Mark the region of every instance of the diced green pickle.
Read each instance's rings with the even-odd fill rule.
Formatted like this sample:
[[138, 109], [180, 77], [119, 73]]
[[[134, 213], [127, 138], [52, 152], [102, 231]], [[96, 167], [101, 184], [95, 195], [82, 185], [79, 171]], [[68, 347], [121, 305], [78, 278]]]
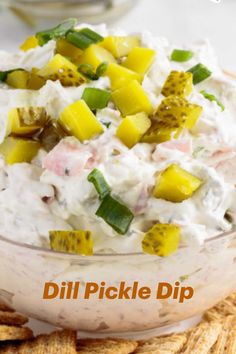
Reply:
[[156, 255], [162, 257], [166, 257], [177, 251], [180, 241], [180, 227], [176, 225], [170, 224], [155, 224], [145, 235], [143, 239], [142, 244], [143, 252], [153, 255]]
[[67, 135], [66, 133], [56, 121], [52, 120], [50, 120], [46, 125], [43, 130], [39, 137], [39, 139], [41, 142], [43, 147], [48, 151], [52, 150], [60, 141], [62, 139]]
[[157, 177], [156, 184], [153, 195], [157, 198], [159, 198], [173, 202], [181, 202], [191, 197], [196, 190], [202, 185], [202, 181], [198, 178], [186, 171], [176, 164], [172, 164], [164, 171]]
[[162, 94], [167, 97], [171, 95], [179, 96], [184, 97], [188, 96], [192, 92], [193, 84], [192, 73], [188, 72], [184, 72], [172, 71], [169, 75], [166, 81], [162, 90]]
[[93, 255], [93, 241], [91, 236], [91, 232], [82, 230], [78, 231], [68, 231], [54, 230], [49, 232], [50, 238], [50, 242], [51, 248], [55, 251], [70, 253], [79, 254], [88, 256]]
[[177, 96], [169, 96], [163, 100], [157, 110], [152, 117], [153, 123], [149, 130], [147, 132], [142, 139], [143, 142], [152, 143], [159, 143], [178, 137], [184, 128], [192, 129], [202, 112], [202, 107], [198, 105], [190, 103], [185, 99]]
[[9, 126], [8, 129], [10, 134], [12, 135], [27, 136], [35, 134], [38, 131], [45, 125], [48, 118], [45, 108], [41, 107], [24, 107], [20, 108], [14, 108], [10, 110], [8, 117], [8, 122]]

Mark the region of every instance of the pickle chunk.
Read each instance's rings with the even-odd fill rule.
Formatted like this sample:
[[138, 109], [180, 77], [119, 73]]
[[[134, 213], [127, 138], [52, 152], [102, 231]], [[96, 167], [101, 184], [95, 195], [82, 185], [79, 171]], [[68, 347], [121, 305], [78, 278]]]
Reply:
[[73, 61], [75, 61], [80, 57], [83, 52], [83, 51], [67, 41], [67, 40], [63, 38], [59, 38], [56, 43], [56, 52], [57, 54], [61, 54], [62, 56], [70, 58]]
[[172, 164], [164, 171], [157, 177], [156, 183], [154, 191], [154, 197], [177, 203], [185, 200], [191, 197], [196, 190], [202, 185], [202, 181], [198, 178], [186, 171], [176, 164]]
[[169, 140], [173, 138], [177, 138], [183, 130], [185, 128], [191, 129], [195, 124], [197, 120], [200, 116], [202, 112], [202, 107], [198, 105], [190, 103], [185, 99], [180, 97], [174, 96], [169, 96], [163, 100], [152, 117], [153, 123], [151, 127], [143, 137], [143, 142], [152, 143], [160, 143]]
[[49, 152], [51, 150], [65, 137], [66, 137], [66, 133], [58, 123], [56, 120], [49, 120], [45, 126], [43, 130], [39, 136], [39, 139], [44, 149]]
[[34, 158], [40, 148], [40, 143], [36, 141], [27, 139], [23, 139], [11, 137], [7, 137], [4, 141], [0, 146], [0, 154], [2, 154], [7, 164], [12, 164], [16, 163], [29, 162]]
[[15, 70], [11, 72], [7, 75], [6, 83], [10, 86], [17, 89], [24, 89], [37, 90], [44, 86], [44, 85], [46, 81], [47, 80], [37, 75], [38, 69], [33, 68], [30, 72], [23, 70]]
[[88, 140], [97, 135], [103, 133], [103, 128], [101, 124], [85, 102], [86, 101], [80, 100], [68, 106], [64, 110], [60, 115], [59, 122], [66, 131], [77, 138], [82, 142]]
[[112, 94], [112, 98], [115, 104], [120, 111], [123, 116], [132, 115], [140, 112], [144, 112], [149, 115], [152, 111], [152, 105], [147, 95], [138, 81], [134, 80], [129, 83], [125, 86], [119, 89], [115, 90]]
[[21, 44], [20, 49], [23, 51], [27, 51], [31, 49], [36, 48], [39, 44], [37, 38], [34, 36], [30, 36]]
[[147, 114], [143, 113], [138, 113], [138, 114], [131, 116], [127, 116], [127, 117], [123, 119], [117, 130], [116, 135], [128, 148], [132, 148], [133, 146], [139, 142], [143, 134], [148, 130], [151, 125], [151, 122], [148, 117]]
[[100, 43], [100, 47], [101, 46], [107, 50], [112, 53], [112, 55], [116, 58], [120, 58], [125, 56], [129, 54], [129, 53], [134, 47], [138, 47], [140, 43], [140, 41], [139, 37], [135, 36], [108, 36]]
[[193, 84], [193, 77], [192, 73], [188, 72], [184, 72], [172, 71], [169, 75], [166, 81], [162, 90], [162, 94], [167, 97], [168, 96], [172, 95], [184, 97], [188, 96], [192, 92]]
[[85, 230], [77, 231], [66, 231], [54, 230], [49, 232], [50, 241], [51, 249], [55, 251], [84, 255], [88, 256], [93, 255], [93, 242], [90, 231], [83, 231]]
[[181, 232], [179, 226], [171, 224], [155, 224], [145, 235], [143, 239], [142, 244], [143, 252], [153, 255], [156, 255], [162, 257], [166, 257], [177, 251], [180, 241], [180, 236]]
[[96, 70], [98, 66], [104, 62], [109, 63], [115, 63], [116, 61], [115, 59], [110, 52], [96, 44], [92, 44], [94, 45], [89, 46], [78, 59], [75, 64], [88, 64], [90, 65]]
[[29, 74], [27, 71], [23, 70], [14, 70], [14, 71], [8, 74], [7, 76], [6, 83], [10, 86], [17, 89], [26, 89], [28, 88], [28, 84]]
[[37, 74], [47, 80], [51, 80], [54, 81], [59, 80], [63, 86], [67, 87], [72, 86], [79, 86], [86, 82], [87, 80], [77, 71], [77, 67], [71, 62], [60, 54], [56, 54], [43, 68], [39, 70]]
[[41, 107], [24, 107], [20, 108], [14, 108], [10, 110], [8, 117], [9, 129], [9, 133], [13, 135], [17, 135], [24, 136], [32, 135], [38, 131], [43, 128], [47, 120], [47, 114], [45, 108]]
[[124, 66], [142, 75], [145, 75], [146, 73], [150, 68], [154, 61], [155, 57], [155, 51], [151, 49], [147, 48], [137, 47], [132, 49], [126, 59], [123, 63]]
[[107, 68], [104, 74], [104, 76], [108, 76], [110, 80], [111, 84], [111, 89], [114, 90], [121, 88], [125, 86], [129, 83], [134, 80], [137, 80], [140, 84], [142, 80], [142, 79], [141, 75], [118, 64], [114, 63], [110, 63]]

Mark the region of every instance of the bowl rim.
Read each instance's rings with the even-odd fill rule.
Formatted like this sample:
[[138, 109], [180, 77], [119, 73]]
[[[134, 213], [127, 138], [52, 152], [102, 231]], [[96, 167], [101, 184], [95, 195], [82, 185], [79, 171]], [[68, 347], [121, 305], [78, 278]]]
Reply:
[[[4, 242], [20, 249], [31, 250], [29, 251], [35, 252], [46, 253], [44, 254], [55, 257], [65, 257], [74, 258], [77, 260], [94, 260], [92, 259], [102, 260], [105, 258], [121, 258], [141, 256], [144, 257], [150, 257], [162, 259], [166, 259], [169, 257], [164, 257], [164, 258], [153, 255], [148, 254], [139, 252], [129, 253], [96, 253], [91, 256], [87, 256], [70, 253], [56, 251], [46, 248], [12, 240], [0, 235], [0, 242]], [[232, 237], [236, 234], [236, 225], [233, 225], [231, 230], [218, 234], [207, 239], [201, 244], [197, 246], [201, 248], [214, 242], [225, 238]], [[187, 249], [190, 247], [186, 245], [179, 247], [179, 249]]]

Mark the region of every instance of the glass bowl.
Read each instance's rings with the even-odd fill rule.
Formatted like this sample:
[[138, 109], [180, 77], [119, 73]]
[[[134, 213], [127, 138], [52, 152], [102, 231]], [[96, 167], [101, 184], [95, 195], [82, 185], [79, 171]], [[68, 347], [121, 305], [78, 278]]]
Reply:
[[[69, 328], [90, 333], [116, 335], [126, 332], [132, 335], [144, 333], [153, 329], [160, 329], [200, 314], [236, 289], [236, 230], [208, 239], [203, 246], [182, 247], [172, 256], [164, 258], [142, 254], [108, 254], [86, 257], [55, 252], [11, 241], [0, 236], [0, 300], [11, 306], [16, 310], [36, 319], [44, 321], [60, 327]], [[84, 299], [83, 294], [87, 282], [93, 282], [99, 285], [104, 281], [106, 286], [118, 287], [122, 281], [128, 286], [132, 286], [134, 282], [138, 282], [138, 287], [144, 286], [152, 289], [152, 296], [148, 299], [99, 299], [97, 294], [93, 294], [89, 299]], [[80, 282], [79, 299], [43, 299], [43, 294], [45, 282], [53, 282], [59, 285], [63, 282]], [[179, 288], [189, 286], [194, 288], [194, 297], [181, 303], [172, 297], [160, 300], [156, 299], [157, 284], [163, 282], [171, 284], [173, 287], [180, 283]]]
[[36, 21], [43, 21], [50, 20], [51, 25], [55, 20], [55, 23], [63, 19], [71, 17], [76, 17], [81, 21], [93, 23], [99, 23], [103, 21], [108, 21], [115, 20], [128, 11], [133, 6], [138, 2], [134, 0], [2, 0], [6, 5], [18, 15], [27, 22], [27, 17], [29, 23]]

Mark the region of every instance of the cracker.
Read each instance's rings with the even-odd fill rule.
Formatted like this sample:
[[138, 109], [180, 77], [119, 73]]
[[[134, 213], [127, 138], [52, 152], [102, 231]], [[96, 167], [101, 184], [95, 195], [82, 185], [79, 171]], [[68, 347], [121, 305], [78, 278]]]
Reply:
[[226, 299], [220, 302], [212, 308], [205, 312], [204, 315], [204, 319], [208, 321], [220, 320], [227, 316], [236, 315], [236, 299], [235, 295], [236, 294], [232, 295]]
[[12, 344], [13, 345], [1, 346], [0, 347], [0, 354], [17, 354], [19, 353], [17, 344], [16, 346]]
[[17, 340], [25, 340], [29, 339], [33, 337], [33, 333], [32, 330], [26, 327], [19, 327], [3, 325], [0, 325], [0, 341], [7, 341], [12, 340], [10, 341]]
[[184, 332], [179, 334], [175, 334], [159, 337], [153, 338], [149, 340], [140, 342], [140, 344], [134, 353], [151, 354], [175, 354], [180, 352], [187, 340], [187, 336]]
[[0, 311], [4, 311], [13, 312], [15, 311], [6, 305], [4, 303], [0, 302]]
[[128, 354], [133, 353], [135, 349], [136, 349], [138, 344], [137, 342], [132, 340], [128, 340], [116, 339], [109, 338], [107, 339], [87, 339], [79, 340], [77, 346], [77, 353], [84, 354]]
[[1, 324], [8, 325], [19, 326], [23, 325], [28, 322], [28, 318], [24, 316], [14, 312], [2, 311], [0, 311], [0, 326]]
[[183, 351], [183, 354], [208, 354], [210, 350], [216, 342], [219, 336], [222, 329], [222, 323], [219, 321], [214, 321], [210, 322], [203, 322], [199, 325], [189, 332], [189, 337]]
[[216, 343], [211, 350], [210, 353], [215, 354], [235, 354], [236, 352], [236, 316], [229, 316], [224, 320], [223, 324], [223, 328], [218, 339]]
[[68, 330], [61, 331], [56, 331], [49, 335], [41, 335], [30, 341], [25, 342], [17, 348], [17, 354], [32, 354], [30, 353], [38, 354], [76, 354], [76, 332]]

